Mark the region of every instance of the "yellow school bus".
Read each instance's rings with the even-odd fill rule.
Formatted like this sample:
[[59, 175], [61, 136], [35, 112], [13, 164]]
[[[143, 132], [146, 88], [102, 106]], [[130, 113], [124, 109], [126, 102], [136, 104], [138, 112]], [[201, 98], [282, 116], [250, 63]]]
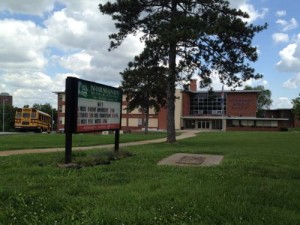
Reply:
[[23, 109], [18, 109], [16, 110], [15, 119], [15, 129], [18, 131], [23, 131], [46, 132], [50, 133], [51, 127], [51, 120], [52, 120], [50, 115], [41, 111], [31, 108], [21, 108]]

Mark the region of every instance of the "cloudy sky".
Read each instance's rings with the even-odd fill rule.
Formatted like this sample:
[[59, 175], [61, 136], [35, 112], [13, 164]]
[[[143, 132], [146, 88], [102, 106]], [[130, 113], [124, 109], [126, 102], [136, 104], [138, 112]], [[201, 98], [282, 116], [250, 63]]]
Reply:
[[[114, 86], [120, 85], [120, 77], [119, 72], [123, 71], [129, 61], [143, 49], [137, 37], [128, 37], [124, 43], [118, 49], [111, 52], [107, 51], [109, 44], [108, 35], [116, 31], [110, 17], [102, 15], [98, 9], [98, 4], [106, 2], [102, 0], [8, 0], [0, 0], [0, 92], [7, 92], [13, 95], [15, 106], [21, 107], [26, 104], [31, 105], [35, 103], [50, 103], [56, 108], [56, 95], [51, 92], [64, 91], [65, 80], [66, 76], [73, 76]], [[300, 21], [298, 1], [294, 0], [231, 0], [232, 6], [248, 12], [250, 16], [249, 22], [256, 24], [269, 23], [269, 28], [256, 36], [253, 44], [259, 47], [259, 59], [254, 65], [257, 71], [265, 76], [261, 81], [249, 81], [245, 84], [255, 86], [261, 84], [272, 91], [273, 104], [272, 108], [287, 108], [291, 107], [290, 101], [300, 93], [300, 30], [299, 25]], [[216, 76], [214, 85], [216, 89], [221, 87]]]

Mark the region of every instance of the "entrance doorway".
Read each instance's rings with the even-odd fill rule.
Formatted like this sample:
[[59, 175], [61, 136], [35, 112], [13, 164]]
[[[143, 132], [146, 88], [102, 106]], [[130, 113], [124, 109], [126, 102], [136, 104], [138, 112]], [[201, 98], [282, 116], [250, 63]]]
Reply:
[[210, 129], [210, 122], [208, 121], [198, 121], [198, 129]]

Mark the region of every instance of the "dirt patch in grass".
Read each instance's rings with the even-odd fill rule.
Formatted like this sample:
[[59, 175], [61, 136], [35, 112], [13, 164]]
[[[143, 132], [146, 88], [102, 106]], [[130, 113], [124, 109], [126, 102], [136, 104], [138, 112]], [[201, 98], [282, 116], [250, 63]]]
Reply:
[[223, 158], [223, 155], [218, 155], [200, 154], [196, 154], [180, 153], [176, 153], [158, 162], [158, 165], [166, 165], [185, 166], [214, 166], [218, 165], [222, 162]]
[[123, 158], [131, 157], [135, 154], [128, 152], [121, 151], [123, 152], [102, 152], [98, 154], [88, 154], [83, 152], [78, 154], [73, 157], [72, 163], [65, 164], [63, 163], [57, 165], [58, 167], [63, 168], [72, 168], [79, 169], [83, 167], [89, 167], [101, 165], [107, 165], [111, 164], [112, 161], [124, 159]]

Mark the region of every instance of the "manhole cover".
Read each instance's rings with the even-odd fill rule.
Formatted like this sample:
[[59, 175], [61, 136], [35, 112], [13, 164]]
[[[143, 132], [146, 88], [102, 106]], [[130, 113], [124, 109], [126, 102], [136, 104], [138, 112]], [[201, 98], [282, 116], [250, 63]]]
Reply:
[[195, 156], [184, 156], [180, 158], [176, 163], [181, 164], [188, 164], [197, 165], [201, 164], [205, 161], [205, 157]]

